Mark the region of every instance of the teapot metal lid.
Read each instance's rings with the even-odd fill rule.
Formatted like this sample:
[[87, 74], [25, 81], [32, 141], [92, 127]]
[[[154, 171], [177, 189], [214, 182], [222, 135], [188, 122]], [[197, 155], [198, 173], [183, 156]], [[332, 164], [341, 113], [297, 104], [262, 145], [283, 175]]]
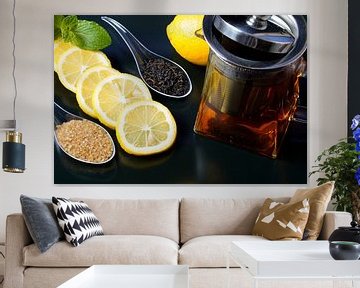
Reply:
[[289, 52], [295, 43], [296, 38], [290, 26], [282, 20], [281, 22], [279, 17], [273, 17], [270, 15], [262, 15], [244, 16], [222, 15], [224, 16], [217, 15], [214, 19], [214, 27], [224, 35], [238, 43], [264, 52], [283, 54]]
[[211, 50], [224, 60], [232, 64], [241, 66], [252, 69], [274, 69], [283, 67], [295, 61], [303, 54], [306, 49], [306, 22], [303, 16], [283, 15], [208, 15], [204, 17], [203, 27], [205, 39], [209, 43]]

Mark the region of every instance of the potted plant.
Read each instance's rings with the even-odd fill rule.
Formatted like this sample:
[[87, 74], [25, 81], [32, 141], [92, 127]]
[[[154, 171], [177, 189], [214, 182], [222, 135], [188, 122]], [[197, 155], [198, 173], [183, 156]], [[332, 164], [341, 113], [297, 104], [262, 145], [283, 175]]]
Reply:
[[316, 161], [317, 165], [313, 166], [314, 170], [310, 172], [309, 176], [319, 172], [320, 176], [316, 180], [319, 185], [329, 181], [335, 181], [334, 191], [332, 197], [333, 203], [337, 211], [347, 211], [353, 214], [353, 219], [359, 223], [360, 217], [360, 115], [357, 115], [353, 118], [351, 128], [353, 132], [353, 137], [349, 137], [349, 139], [342, 139], [336, 144], [326, 149], [317, 157]]

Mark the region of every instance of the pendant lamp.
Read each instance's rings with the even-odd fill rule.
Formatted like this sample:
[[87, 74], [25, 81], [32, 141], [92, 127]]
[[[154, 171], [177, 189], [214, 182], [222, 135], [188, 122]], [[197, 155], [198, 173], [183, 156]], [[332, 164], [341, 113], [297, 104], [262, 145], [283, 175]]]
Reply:
[[16, 62], [15, 49], [16, 19], [15, 11], [16, 5], [16, 0], [13, 0], [12, 14], [13, 18], [12, 52], [13, 63], [12, 72], [13, 83], [14, 87], [13, 110], [13, 120], [0, 120], [0, 130], [6, 131], [6, 139], [3, 143], [2, 168], [5, 172], [18, 173], [24, 172], [25, 168], [25, 146], [22, 142], [22, 133], [17, 131], [16, 120], [16, 108], [17, 90], [17, 86], [15, 74]]

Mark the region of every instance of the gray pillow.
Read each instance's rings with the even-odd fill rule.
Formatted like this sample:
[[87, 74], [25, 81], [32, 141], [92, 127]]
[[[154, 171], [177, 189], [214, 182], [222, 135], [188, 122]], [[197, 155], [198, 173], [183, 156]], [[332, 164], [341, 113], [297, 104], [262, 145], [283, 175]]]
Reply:
[[26, 195], [20, 195], [20, 201], [23, 215], [26, 225], [31, 236], [34, 242], [42, 253], [46, 251], [58, 241], [64, 238], [63, 232], [59, 225], [53, 208], [51, 199], [43, 199], [25, 196]]

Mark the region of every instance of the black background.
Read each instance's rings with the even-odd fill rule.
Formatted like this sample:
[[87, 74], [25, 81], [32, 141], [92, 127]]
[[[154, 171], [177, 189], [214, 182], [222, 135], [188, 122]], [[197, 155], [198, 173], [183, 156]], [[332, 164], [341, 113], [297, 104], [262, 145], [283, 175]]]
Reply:
[[[348, 42], [348, 55], [349, 59], [348, 64], [348, 116], [348, 128], [350, 127], [352, 118], [356, 115], [360, 113], [360, 69], [360, 21], [359, 17], [360, 7], [360, 0], [349, 0], [348, 5], [349, 14], [348, 23]], [[349, 128], [349, 136], [351, 136], [351, 129]]]

